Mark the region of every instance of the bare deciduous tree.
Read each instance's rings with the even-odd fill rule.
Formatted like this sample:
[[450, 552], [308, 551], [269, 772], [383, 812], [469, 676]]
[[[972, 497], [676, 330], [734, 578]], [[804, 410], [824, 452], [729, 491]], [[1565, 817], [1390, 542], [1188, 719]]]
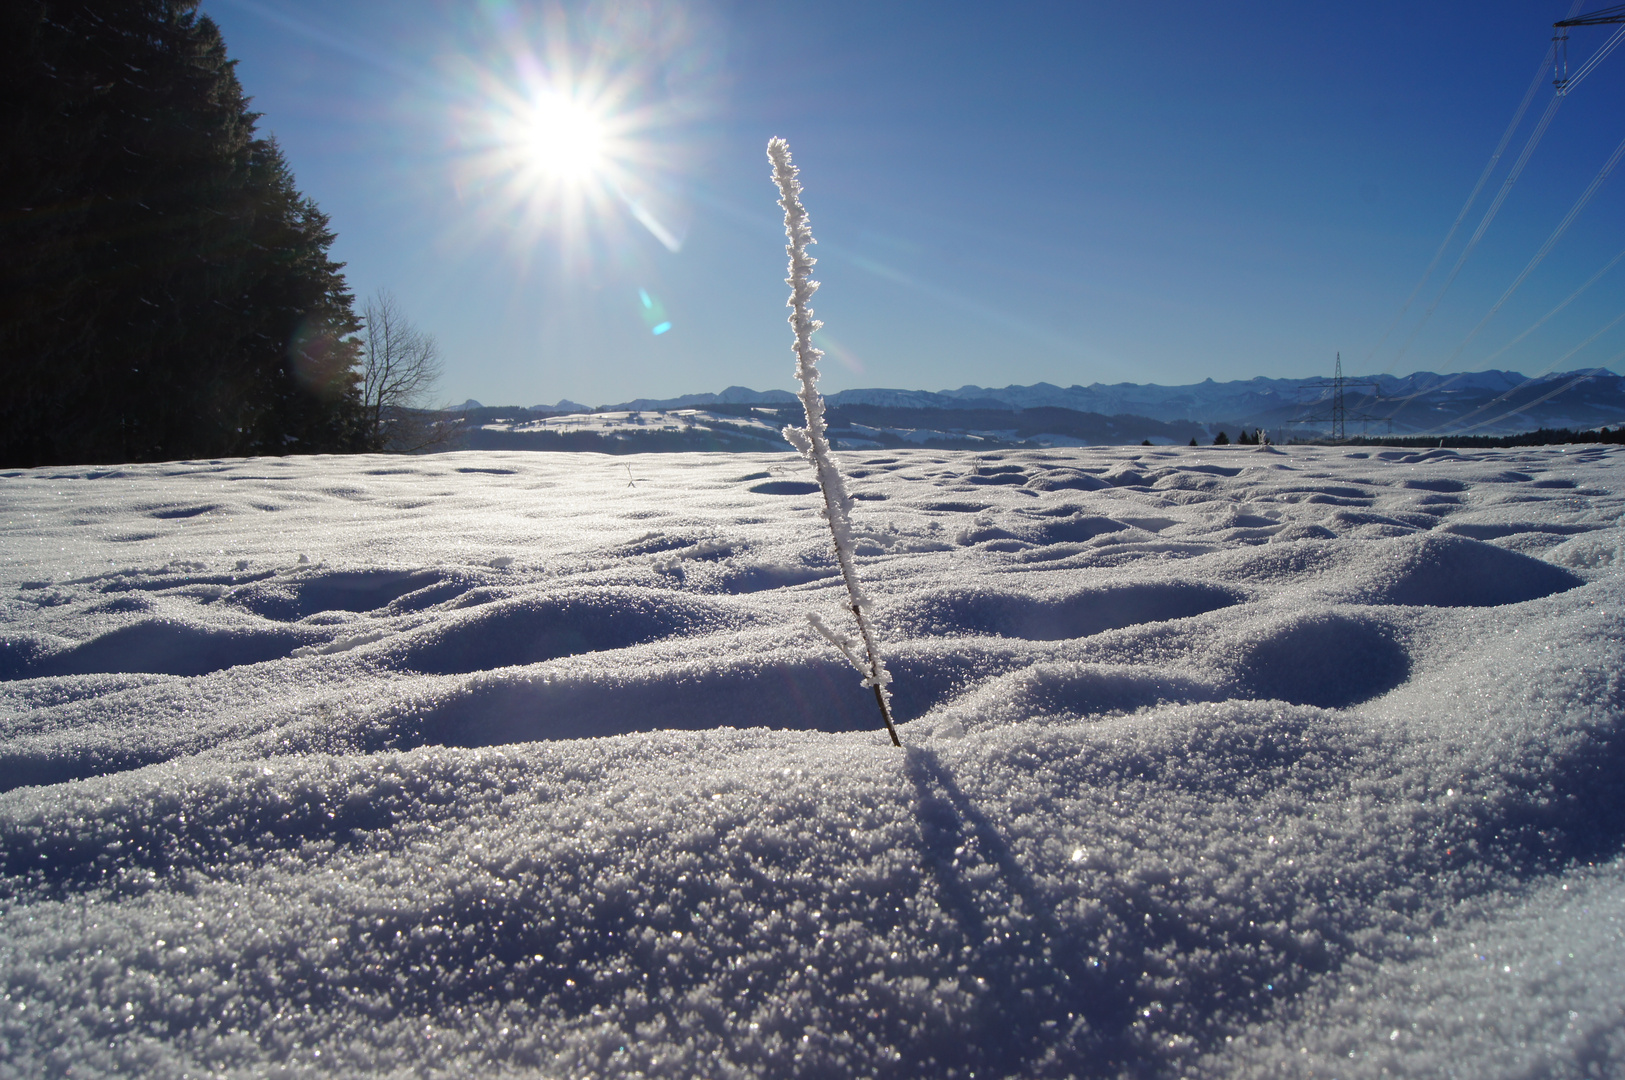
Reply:
[[444, 370], [435, 337], [418, 329], [406, 317], [394, 295], [382, 289], [368, 299], [363, 312], [363, 336], [362, 393], [369, 440], [374, 449], [408, 453], [425, 449], [448, 440], [458, 426], [431, 404], [429, 395]]

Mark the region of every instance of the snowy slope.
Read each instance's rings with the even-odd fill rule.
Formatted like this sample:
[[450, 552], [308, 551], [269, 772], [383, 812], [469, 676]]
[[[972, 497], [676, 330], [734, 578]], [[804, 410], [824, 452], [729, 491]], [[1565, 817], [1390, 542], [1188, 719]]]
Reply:
[[[1276, 432], [1278, 442], [1326, 433], [1332, 394], [1328, 379], [1257, 379], [1222, 382], [1211, 380], [1189, 385], [1125, 384], [1060, 387], [1047, 383], [989, 388], [972, 385], [937, 392], [891, 389], [848, 389], [829, 395], [828, 402], [835, 409], [864, 405], [886, 409], [943, 411], [1064, 409], [1099, 417], [1197, 423], [1211, 428], [1262, 427]], [[1493, 370], [1474, 373], [1349, 376], [1344, 392], [1351, 433], [1510, 434], [1548, 427], [1580, 430], [1625, 422], [1625, 379], [1605, 370], [1553, 373], [1530, 379], [1516, 372]], [[717, 404], [786, 405], [791, 397], [783, 390], [756, 391], [736, 386], [717, 394], [697, 394], [661, 401], [644, 399], [614, 407], [620, 411], [689, 409]], [[1138, 443], [1142, 435], [1100, 441]], [[571, 403], [561, 402], [556, 411], [580, 411]], [[1147, 430], [1153, 442], [1166, 442]]]
[[[1299, 379], [1254, 379], [1167, 386], [1155, 384], [1093, 384], [1063, 388], [1045, 383], [994, 389], [971, 385], [941, 392], [942, 397], [956, 401], [997, 401], [1018, 408], [1055, 406], [1109, 414], [1134, 414], [1165, 420], [1192, 418], [1219, 420], [1268, 416], [1285, 409], [1289, 412], [1329, 397], [1328, 376]], [[1397, 399], [1434, 392], [1440, 395], [1485, 392], [1487, 397], [1503, 393], [1526, 382], [1525, 376], [1515, 372], [1493, 370], [1447, 376], [1423, 371], [1402, 377], [1386, 375], [1348, 377], [1350, 395], [1369, 392], [1373, 385], [1384, 399]], [[1566, 381], [1572, 374], [1551, 377]]]
[[[799, 402], [792, 406], [715, 406], [703, 409], [589, 411], [534, 417], [517, 410], [490, 409], [465, 417], [459, 433], [444, 449], [515, 451], [570, 451], [618, 454], [709, 451], [790, 453], [781, 429], [804, 420]], [[1196, 435], [1209, 442], [1211, 434], [1194, 424], [1172, 425], [1131, 417], [1110, 418], [1055, 409], [1013, 410], [879, 409], [859, 405], [830, 410], [831, 440], [842, 449], [905, 449], [924, 446], [940, 449], [1029, 449], [1039, 447], [1137, 443], [1146, 438], [1159, 445], [1183, 445]]]
[[0, 473], [0, 1076], [1617, 1076], [1625, 1057], [1625, 582], [1625, 455], [1609, 448], [1457, 453], [1261, 448], [848, 453], [862, 566], [889, 654], [905, 749], [892, 749], [857, 678], [807, 626], [809, 610], [838, 622], [840, 593], [804, 465], [781, 454], [633, 456], [497, 453], [238, 460]]
[[[1259, 378], [1169, 386], [1131, 383], [1060, 386], [1044, 382], [995, 388], [970, 385], [937, 391], [866, 388], [847, 389], [828, 396], [831, 406], [863, 404], [886, 407], [952, 409], [1002, 407], [1016, 409], [1054, 407], [1111, 415], [1138, 415], [1161, 420], [1226, 420], [1312, 402], [1326, 395], [1321, 385], [1328, 377], [1285, 379]], [[1494, 370], [1450, 375], [1422, 372], [1403, 375], [1350, 376], [1348, 380], [1356, 390], [1375, 385], [1384, 397], [1397, 398], [1432, 392], [1501, 394], [1528, 381], [1518, 372]], [[793, 395], [783, 390], [758, 391], [734, 385], [719, 393], [690, 394], [670, 399], [638, 399], [612, 407], [621, 410], [673, 410], [719, 404], [793, 405]], [[560, 402], [558, 406], [538, 406], [553, 411], [573, 411], [579, 408], [574, 402]], [[1546, 380], [1565, 383], [1580, 372], [1545, 375]], [[1611, 387], [1618, 378], [1604, 371], [1597, 380]]]

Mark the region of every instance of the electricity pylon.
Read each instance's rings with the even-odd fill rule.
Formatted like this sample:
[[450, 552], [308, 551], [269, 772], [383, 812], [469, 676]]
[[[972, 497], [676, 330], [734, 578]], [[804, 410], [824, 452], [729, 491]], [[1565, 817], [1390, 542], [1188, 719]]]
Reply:
[[1373, 400], [1380, 395], [1380, 388], [1377, 383], [1364, 380], [1349, 380], [1343, 376], [1339, 351], [1337, 357], [1334, 376], [1332, 380], [1300, 384], [1300, 389], [1328, 389], [1332, 391], [1329, 411], [1295, 418], [1288, 424], [1301, 424], [1330, 422], [1332, 426], [1332, 439], [1336, 442], [1346, 441], [1346, 423], [1349, 418], [1364, 423], [1379, 421], [1383, 418], [1360, 412], [1349, 414], [1345, 404], [1345, 386], [1370, 386]]

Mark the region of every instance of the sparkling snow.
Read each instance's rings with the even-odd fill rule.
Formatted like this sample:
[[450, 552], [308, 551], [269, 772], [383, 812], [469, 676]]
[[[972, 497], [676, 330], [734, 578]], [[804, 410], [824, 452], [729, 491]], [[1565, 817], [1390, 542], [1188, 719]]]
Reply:
[[891, 747], [860, 676], [808, 624], [809, 611], [844, 629], [841, 586], [807, 465], [786, 454], [638, 456], [500, 453], [235, 460], [0, 473], [0, 1076], [1327, 1076], [1584, 1077], [1625, 1070], [1625, 451], [1603, 448], [1490, 451], [1128, 447], [977, 454], [918, 450], [845, 453], [861, 572], [891, 669], [904, 750]]

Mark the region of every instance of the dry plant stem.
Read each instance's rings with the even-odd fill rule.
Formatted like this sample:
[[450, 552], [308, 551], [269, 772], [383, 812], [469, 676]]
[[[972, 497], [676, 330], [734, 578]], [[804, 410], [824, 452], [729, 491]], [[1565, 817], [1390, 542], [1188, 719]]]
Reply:
[[767, 149], [785, 216], [790, 275], [785, 282], [792, 286], [790, 322], [795, 332], [796, 373], [801, 385], [799, 395], [807, 419], [806, 428], [786, 427], [783, 434], [815, 468], [839, 565], [865, 652], [861, 660], [815, 619], [814, 625], [852, 660], [864, 676], [864, 685], [873, 690], [892, 743], [901, 747], [890, 707], [889, 675], [883, 663], [867, 613], [868, 602], [861, 589], [855, 568], [849, 515], [852, 503], [829, 446], [822, 396], [815, 390], [819, 376], [817, 362], [823, 353], [811, 343], [811, 334], [823, 324], [812, 317], [809, 300], [820, 284], [809, 277], [815, 261], [806, 250], [812, 239], [806, 212], [799, 199], [801, 188], [786, 140], [774, 138]]
[[872, 687], [885, 724], [894, 746], [901, 747], [901, 742], [894, 725], [893, 719], [886, 693], [881, 685], [877, 684]]

